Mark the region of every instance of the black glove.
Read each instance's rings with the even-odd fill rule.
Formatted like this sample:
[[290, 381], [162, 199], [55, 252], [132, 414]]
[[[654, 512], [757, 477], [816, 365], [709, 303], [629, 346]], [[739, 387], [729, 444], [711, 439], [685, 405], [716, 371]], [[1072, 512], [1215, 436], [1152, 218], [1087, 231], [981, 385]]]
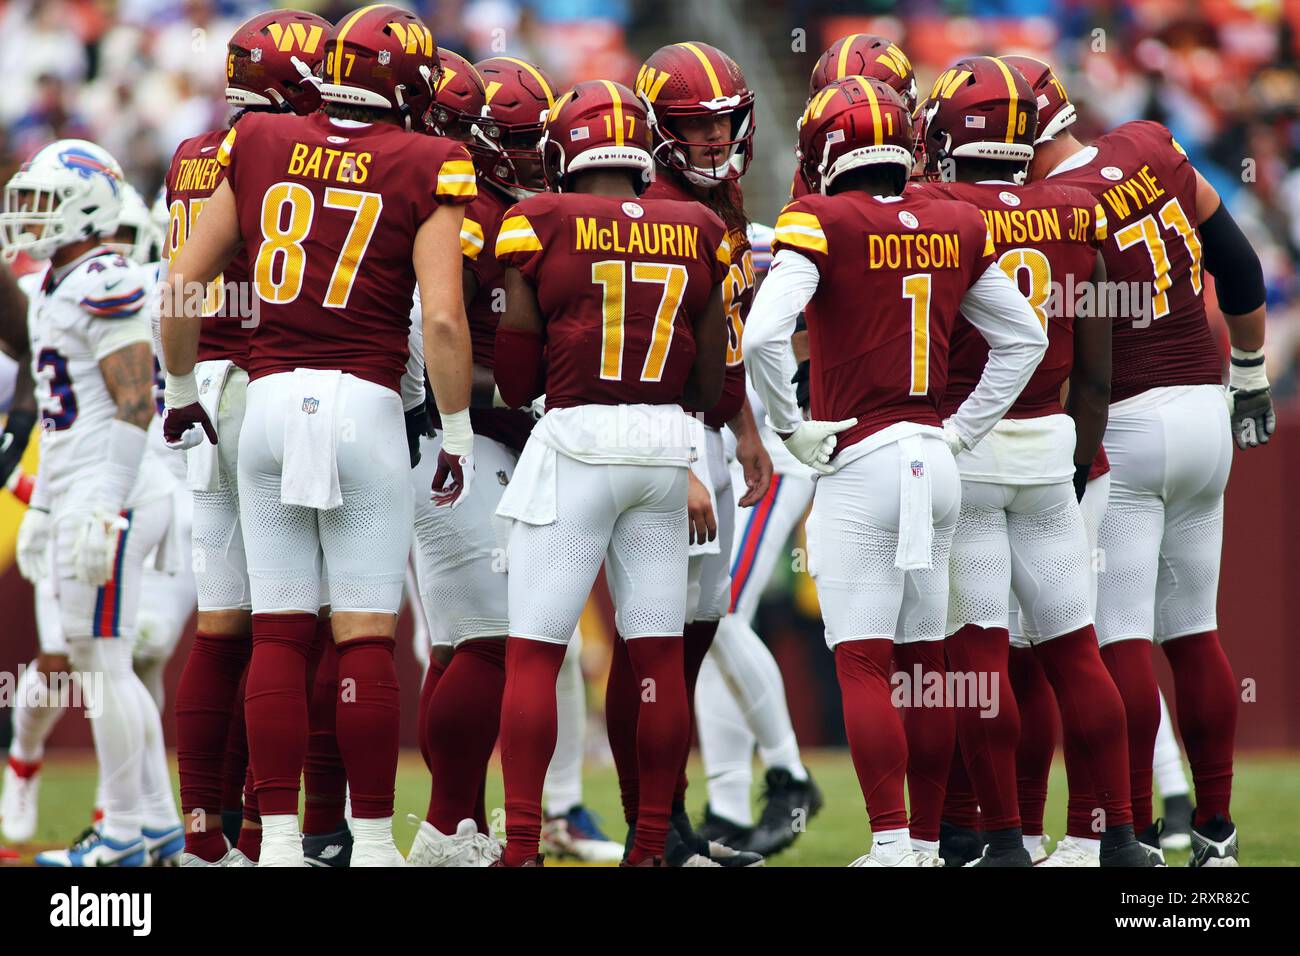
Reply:
[[806, 361], [799, 364], [791, 381], [796, 387], [796, 399], [800, 408], [806, 412], [810, 407], [810, 362]]
[[405, 425], [411, 468], [415, 468], [421, 460], [420, 441], [421, 436], [427, 435], [431, 429], [431, 425], [426, 403], [421, 403], [404, 413]]
[[32, 411], [11, 411], [4, 432], [0, 436], [0, 486], [4, 485], [20, 462], [37, 421], [37, 414]]
[[1085, 494], [1091, 469], [1091, 463], [1076, 464], [1073, 483], [1077, 501], [1081, 501]]

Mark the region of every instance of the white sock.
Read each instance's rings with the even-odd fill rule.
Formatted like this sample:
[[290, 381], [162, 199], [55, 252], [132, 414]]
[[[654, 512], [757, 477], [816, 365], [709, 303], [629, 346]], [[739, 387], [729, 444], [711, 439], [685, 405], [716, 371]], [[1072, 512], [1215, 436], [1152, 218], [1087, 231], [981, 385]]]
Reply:
[[1171, 717], [1162, 691], [1160, 697], [1161, 717], [1155, 744], [1153, 769], [1159, 791], [1163, 799], [1175, 796], [1183, 796], [1189, 794], [1189, 785], [1183, 768], [1181, 752], [1174, 734]]
[[753, 753], [756, 741], [734, 695], [725, 681], [711, 650], [702, 662], [697, 682], [695, 697], [696, 720], [702, 760], [706, 775], [709, 806], [713, 813], [741, 826], [753, 826], [751, 798]]
[[[1034, 835], [1026, 834], [1022, 834], [1022, 839], [1024, 848], [1031, 853], [1040, 847], [1044, 842], [1044, 835], [1040, 834]], [[912, 845], [916, 846], [916, 841], [914, 840]]]
[[137, 676], [135, 687], [145, 729], [145, 741], [143, 753], [141, 811], [143, 823], [153, 829], [165, 829], [180, 825], [180, 820], [173, 794], [171, 778], [160, 716], [153, 696]]
[[893, 858], [913, 849], [910, 839], [909, 828], [900, 828], [873, 833], [873, 841], [872, 852], [883, 857]]
[[548, 816], [561, 816], [583, 801], [582, 775], [586, 722], [586, 695], [581, 663], [582, 634], [576, 628], [568, 646], [556, 684], [557, 720], [556, 747], [544, 781], [544, 805]]
[[938, 841], [924, 841], [914, 838], [910, 838], [910, 844], [913, 851], [920, 853], [938, 853], [940, 845]]
[[103, 831], [106, 837], [120, 842], [133, 842], [141, 837], [141, 787], [146, 730], [136, 690], [139, 682], [131, 669], [130, 646], [124, 638], [80, 638], [69, 642], [73, 664], [81, 674], [82, 697], [91, 716], [91, 725], [104, 795]]
[[23, 763], [40, 764], [44, 756], [45, 743], [63, 713], [62, 701], [52, 700], [45, 675], [39, 672], [34, 661], [23, 669], [15, 690], [15, 697], [12, 720], [13, 728], [13, 740], [9, 749], [10, 756]]
[[801, 761], [796, 737], [787, 706], [783, 680], [778, 666], [770, 651], [748, 623], [735, 615], [729, 615], [720, 622], [711, 651], [728, 685], [736, 696], [741, 711], [758, 743], [760, 757], [765, 767], [780, 767], [788, 770], [796, 780], [807, 780], [807, 772]]
[[354, 819], [351, 824], [353, 838], [356, 843], [383, 843], [392, 841], [392, 817], [378, 819]]
[[1078, 846], [1094, 855], [1100, 855], [1101, 842], [1099, 839], [1072, 837], [1067, 838], [1071, 840]]

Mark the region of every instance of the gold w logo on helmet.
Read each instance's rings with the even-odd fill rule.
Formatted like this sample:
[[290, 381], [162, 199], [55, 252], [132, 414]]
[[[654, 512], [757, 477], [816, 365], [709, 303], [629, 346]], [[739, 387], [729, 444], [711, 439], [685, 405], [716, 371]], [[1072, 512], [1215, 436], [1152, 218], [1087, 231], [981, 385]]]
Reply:
[[895, 44], [891, 43], [885, 52], [878, 57], [876, 61], [887, 66], [899, 77], [906, 76], [911, 70], [910, 61], [903, 51]]
[[643, 94], [653, 104], [671, 74], [665, 71], [659, 71], [643, 64], [638, 73], [636, 83], [636, 91]]
[[931, 91], [930, 98], [935, 99], [947, 98], [951, 96], [973, 75], [973, 71], [966, 70], [948, 69], [936, 79]]
[[444, 66], [441, 72], [440, 77], [435, 87], [435, 93], [440, 93], [458, 74], [456, 70], [450, 67]]
[[286, 25], [273, 22], [266, 26], [278, 50], [286, 53], [297, 48], [308, 54], [315, 54], [323, 33], [323, 28], [319, 25], [307, 25], [295, 22]]
[[801, 126], [809, 121], [818, 119], [824, 111], [830, 100], [839, 92], [839, 87], [829, 86], [816, 93], [809, 102], [800, 123]]
[[426, 56], [432, 56], [434, 52], [434, 45], [432, 33], [424, 24], [404, 24], [397, 22], [391, 22], [387, 25], [408, 54], [422, 53]]

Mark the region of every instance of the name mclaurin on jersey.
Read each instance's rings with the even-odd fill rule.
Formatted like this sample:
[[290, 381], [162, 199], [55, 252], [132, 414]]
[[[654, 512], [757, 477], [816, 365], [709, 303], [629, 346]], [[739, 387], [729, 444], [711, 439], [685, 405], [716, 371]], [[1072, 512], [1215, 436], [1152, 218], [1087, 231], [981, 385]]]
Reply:
[[621, 222], [607, 219], [604, 224], [593, 217], [576, 217], [575, 224], [574, 252], [594, 250], [604, 252], [631, 253], [675, 257], [696, 258], [698, 249], [698, 228], [689, 224], [656, 222]]

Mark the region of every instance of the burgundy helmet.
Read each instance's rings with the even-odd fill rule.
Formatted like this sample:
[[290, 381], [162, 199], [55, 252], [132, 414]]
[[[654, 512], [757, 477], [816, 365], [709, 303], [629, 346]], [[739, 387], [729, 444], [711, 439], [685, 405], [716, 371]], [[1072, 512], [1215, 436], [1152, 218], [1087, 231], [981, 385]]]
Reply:
[[474, 126], [478, 121], [485, 104], [483, 82], [473, 64], [455, 52], [439, 48], [441, 74], [434, 90], [434, 101], [423, 118], [427, 132], [469, 143], [474, 135]]
[[595, 80], [580, 83], [562, 96], [548, 113], [539, 146], [547, 185], [560, 192], [568, 175], [585, 169], [618, 168], [640, 171], [639, 186], [647, 185], [653, 180], [655, 164], [652, 154], [652, 140], [645, 107], [626, 86], [607, 80]]
[[312, 13], [294, 10], [274, 10], [254, 16], [237, 28], [227, 45], [227, 81], [225, 96], [231, 106], [247, 108], [267, 108], [304, 115], [315, 111], [320, 105], [319, 81], [314, 73], [324, 57], [325, 37], [332, 28], [328, 21]]
[[927, 173], [932, 176], [946, 174], [948, 159], [966, 157], [1026, 163], [1033, 158], [1039, 110], [1028, 82], [1020, 72], [997, 57], [965, 57], [939, 76], [921, 110], [924, 121], [924, 149]]
[[851, 76], [831, 83], [812, 97], [800, 121], [798, 150], [801, 174], [811, 191], [826, 193], [835, 179], [847, 171], [869, 165], [886, 164], [899, 166], [905, 180], [911, 172], [913, 161], [912, 120], [902, 99], [894, 89], [879, 79]]
[[1069, 99], [1066, 89], [1047, 63], [1032, 57], [1020, 55], [998, 57], [1004, 63], [1020, 72], [1025, 78], [1034, 94], [1038, 111], [1038, 135], [1034, 142], [1035, 146], [1052, 139], [1075, 122], [1077, 116], [1075, 108]]
[[881, 80], [899, 93], [909, 111], [914, 110], [918, 101], [918, 92], [914, 72], [909, 59], [899, 46], [885, 37], [869, 34], [852, 34], [836, 41], [819, 58], [810, 76], [809, 97], [831, 83], [849, 76], [857, 75]]
[[517, 57], [497, 56], [479, 62], [476, 66], [483, 83], [486, 107], [477, 123], [478, 131], [470, 148], [480, 172], [490, 182], [520, 200], [541, 189], [540, 181], [527, 175], [529, 169], [537, 169], [538, 146], [547, 112], [556, 105], [556, 84], [538, 67]]

